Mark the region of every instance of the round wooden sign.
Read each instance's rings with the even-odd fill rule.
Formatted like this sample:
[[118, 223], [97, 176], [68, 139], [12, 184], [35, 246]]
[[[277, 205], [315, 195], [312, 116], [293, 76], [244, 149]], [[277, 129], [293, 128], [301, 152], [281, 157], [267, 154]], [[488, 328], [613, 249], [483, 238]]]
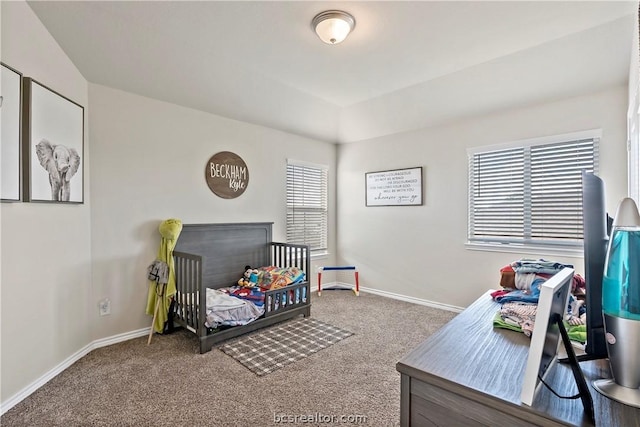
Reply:
[[241, 195], [247, 189], [249, 178], [249, 173], [247, 165], [239, 156], [232, 152], [224, 151], [215, 154], [208, 160], [205, 169], [205, 177], [207, 184], [213, 193], [222, 198], [229, 199], [235, 198]]

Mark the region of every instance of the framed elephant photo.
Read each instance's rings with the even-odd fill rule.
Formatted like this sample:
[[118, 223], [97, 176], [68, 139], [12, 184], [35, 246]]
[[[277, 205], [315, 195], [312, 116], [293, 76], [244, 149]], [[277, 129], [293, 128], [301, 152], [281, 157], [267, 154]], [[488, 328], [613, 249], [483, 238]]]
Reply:
[[84, 203], [84, 107], [30, 78], [24, 77], [23, 85], [23, 200], [35, 202]]

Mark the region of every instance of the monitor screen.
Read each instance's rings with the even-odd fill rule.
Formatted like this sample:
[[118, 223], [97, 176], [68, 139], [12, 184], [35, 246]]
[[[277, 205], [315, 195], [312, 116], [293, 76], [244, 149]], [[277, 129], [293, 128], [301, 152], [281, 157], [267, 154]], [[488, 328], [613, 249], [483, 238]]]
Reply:
[[605, 199], [605, 188], [603, 180], [593, 173], [582, 172], [582, 191], [584, 260], [586, 291], [586, 324], [587, 328], [586, 355], [581, 357], [581, 360], [607, 358], [604, 326], [602, 314], [602, 282], [607, 248], [612, 219], [606, 214]]

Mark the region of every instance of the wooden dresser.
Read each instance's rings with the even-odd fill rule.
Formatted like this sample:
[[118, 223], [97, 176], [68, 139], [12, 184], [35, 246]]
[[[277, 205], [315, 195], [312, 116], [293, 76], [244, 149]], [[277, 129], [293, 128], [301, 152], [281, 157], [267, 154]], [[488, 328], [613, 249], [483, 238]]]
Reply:
[[[488, 292], [398, 362], [396, 366], [401, 375], [401, 426], [557, 426], [566, 425], [589, 426], [594, 424], [585, 416], [580, 400], [559, 399], [542, 385], [532, 407], [520, 403], [520, 395], [529, 347], [529, 338], [518, 332], [493, 328], [492, 321], [499, 307]], [[595, 379], [609, 377], [608, 360], [580, 362], [590, 389], [594, 404], [596, 425], [621, 427], [640, 426], [640, 410], [626, 406], [606, 398], [592, 388], [590, 383]], [[569, 365], [557, 364], [548, 377], [550, 385], [561, 395], [575, 395], [577, 390]]]

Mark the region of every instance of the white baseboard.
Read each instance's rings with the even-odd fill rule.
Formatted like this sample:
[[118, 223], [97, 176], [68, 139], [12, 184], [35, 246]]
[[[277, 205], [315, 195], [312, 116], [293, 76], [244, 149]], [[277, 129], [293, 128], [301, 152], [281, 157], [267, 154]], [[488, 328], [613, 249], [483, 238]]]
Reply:
[[141, 329], [120, 334], [105, 338], [100, 339], [93, 342], [93, 349], [95, 349], [107, 346], [132, 339], [148, 335], [150, 331], [150, 327], [146, 327]]
[[360, 287], [360, 291], [400, 300], [408, 302], [431, 307], [459, 313], [463, 311], [465, 308], [452, 305], [422, 299], [403, 295], [390, 292], [369, 288], [364, 287]]
[[[359, 291], [374, 294], [381, 296], [404, 301], [412, 303], [431, 307], [459, 313], [464, 310], [464, 307], [460, 307], [422, 299], [403, 295], [391, 292], [374, 289], [360, 286]], [[341, 282], [331, 282], [324, 285], [323, 283], [322, 289], [331, 290], [331, 287], [335, 287], [339, 289], [350, 289], [353, 285]], [[317, 292], [316, 288], [313, 292]]]
[[65, 370], [74, 363], [95, 349], [147, 335], [149, 334], [150, 329], [149, 327], [97, 340], [87, 345], [70, 356], [51, 370], [23, 389], [5, 401], [0, 403], [0, 415], [5, 413], [33, 393], [42, 386]]

